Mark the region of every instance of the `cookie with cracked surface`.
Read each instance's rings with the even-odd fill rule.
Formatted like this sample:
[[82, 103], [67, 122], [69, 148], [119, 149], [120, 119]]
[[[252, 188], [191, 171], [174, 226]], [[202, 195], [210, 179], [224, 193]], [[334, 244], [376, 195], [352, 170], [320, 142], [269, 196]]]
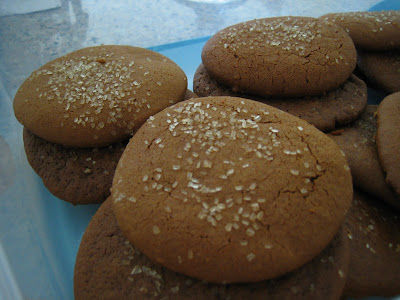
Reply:
[[328, 22], [332, 22], [343, 28], [351, 37], [357, 49], [377, 51], [381, 51], [400, 48], [400, 33], [399, 29], [400, 25], [400, 11], [361, 11], [357, 12], [332, 13], [321, 16], [320, 19]]
[[283, 99], [263, 97], [235, 92], [231, 89], [219, 83], [210, 76], [202, 64], [200, 64], [195, 73], [193, 81], [193, 87], [195, 92], [201, 97], [210, 96], [228, 96], [241, 97], [262, 102], [301, 118], [312, 124], [321, 131], [332, 131], [337, 127], [355, 121], [366, 107], [367, 103], [367, 88], [364, 82], [355, 75], [351, 75], [349, 79], [340, 87], [324, 94], [320, 96], [296, 98], [287, 98]]
[[315, 127], [300, 119], [267, 105], [246, 99], [229, 97], [205, 97], [182, 102], [166, 109], [148, 120], [131, 139], [117, 167], [112, 186], [112, 196], [115, 202], [114, 208], [119, 225], [127, 238], [153, 260], [175, 271], [197, 278], [213, 282], [249, 282], [273, 278], [293, 270], [313, 258], [333, 239], [352, 201], [352, 184], [350, 171], [346, 161], [333, 141]]
[[235, 91], [263, 96], [286, 97], [315, 96], [336, 88], [347, 80], [356, 66], [356, 52], [353, 42], [343, 29], [333, 24], [326, 24], [319, 19], [304, 17], [275, 17], [244, 22], [226, 28], [218, 32], [207, 41], [202, 50], [202, 61], [209, 74], [221, 83], [230, 87]]
[[359, 119], [348, 127], [344, 127], [328, 134], [338, 145], [340, 149], [344, 152], [348, 161], [351, 171], [354, 185], [363, 191], [380, 199], [397, 208], [400, 209], [400, 198], [396, 196], [392, 189], [386, 183], [384, 173], [379, 162], [377, 148], [375, 139], [376, 131], [376, 121], [375, 116], [378, 106], [369, 104]]
[[386, 52], [359, 52], [358, 61], [357, 65], [359, 69], [371, 84], [375, 87], [383, 90], [388, 93], [394, 93], [400, 91], [400, 51], [390, 51]]
[[144, 123], [147, 118], [166, 107], [183, 99], [187, 88], [187, 79], [183, 71], [172, 61], [163, 55], [147, 49], [129, 46], [111, 45], [103, 45], [78, 50], [56, 59], [46, 64], [31, 74], [20, 87], [14, 99], [14, 112], [17, 120], [36, 135], [48, 141], [72, 147], [100, 147], [128, 139], [132, 132]]
[[61, 199], [76, 205], [81, 204], [102, 203], [110, 194], [110, 190], [114, 173], [118, 162], [125, 148], [127, 141], [100, 148], [68, 148], [61, 145], [49, 142], [35, 135], [25, 128], [24, 129], [23, 136], [25, 151], [29, 163], [33, 169], [41, 178], [45, 186], [52, 194]]
[[398, 196], [400, 196], [400, 92], [389, 95], [383, 99], [381, 103], [379, 104], [376, 117], [377, 117], [377, 125], [376, 140], [379, 160], [383, 170], [384, 170], [386, 182], [390, 185]]
[[339, 299], [345, 284], [350, 255], [348, 239], [342, 227], [331, 244], [310, 262], [298, 269], [279, 278], [263, 282], [246, 284], [214, 284], [194, 279], [167, 269], [149, 259], [135, 247], [126, 240], [118, 226], [117, 222], [112, 210], [113, 206], [111, 197], [103, 203], [89, 224], [83, 236], [76, 259], [74, 274], [74, 289], [75, 299], [91, 299], [96, 298], [100, 295], [105, 299], [211, 299], [229, 299], [233, 300], [246, 299], [265, 299], [274, 300], [288, 299], [317, 300], [321, 299], [334, 300]]
[[349, 270], [347, 276], [345, 289], [344, 293], [346, 296], [360, 298], [364, 297], [377, 296], [391, 297], [400, 294], [400, 220], [398, 214], [394, 213], [391, 208], [359, 191], [355, 190], [353, 204], [346, 219], [345, 223], [350, 244], [351, 253]]

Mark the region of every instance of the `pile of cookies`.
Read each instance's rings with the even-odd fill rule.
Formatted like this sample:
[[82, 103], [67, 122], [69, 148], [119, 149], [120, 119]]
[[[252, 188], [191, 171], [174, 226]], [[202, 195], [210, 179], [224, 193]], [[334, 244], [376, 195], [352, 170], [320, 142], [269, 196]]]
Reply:
[[73, 204], [101, 203], [109, 196], [112, 180], [117, 163], [130, 137], [145, 121], [150, 116], [166, 107], [184, 99], [187, 88], [186, 74], [173, 62], [161, 54], [146, 49], [128, 46], [117, 46], [105, 45], [81, 49], [51, 61], [31, 74], [18, 90], [14, 102], [14, 110], [16, 118], [24, 127], [24, 144], [28, 160], [34, 170], [42, 179], [45, 186], [57, 197]]
[[[280, 17], [248, 21], [221, 30], [205, 44], [193, 84], [196, 95], [187, 92], [186, 76], [176, 64], [160, 54], [144, 49], [125, 46], [101, 46], [82, 49], [50, 62], [31, 75], [19, 89], [14, 102], [15, 117], [24, 125], [24, 143], [29, 162], [51, 192], [63, 199], [78, 204], [105, 201], [92, 219], [82, 239], [75, 264], [74, 289], [76, 299], [340, 299], [344, 297], [389, 296], [400, 294], [400, 227], [398, 213], [400, 206], [400, 125], [400, 93], [390, 95], [378, 106], [367, 105], [367, 85], [354, 74], [359, 46], [351, 31], [334, 24], [329, 15], [319, 19], [303, 17]], [[398, 26], [398, 13], [390, 12], [386, 20]]]
[[326, 21], [335, 23], [345, 29], [354, 42], [358, 52], [358, 67], [367, 80], [369, 84], [390, 94], [391, 93], [400, 92], [400, 11], [375, 11], [373, 12], [365, 12], [333, 13], [322, 16], [321, 19]]

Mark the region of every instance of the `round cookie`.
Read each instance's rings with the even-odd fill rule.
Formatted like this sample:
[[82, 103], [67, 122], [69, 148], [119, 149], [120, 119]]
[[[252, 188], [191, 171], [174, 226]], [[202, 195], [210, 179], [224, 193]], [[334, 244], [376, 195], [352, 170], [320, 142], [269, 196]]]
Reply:
[[349, 242], [342, 227], [335, 238], [324, 251], [307, 264], [296, 270], [277, 279], [249, 284], [213, 284], [197, 280], [169, 270], [153, 262], [126, 240], [119, 228], [112, 210], [112, 199], [108, 198], [96, 213], [89, 224], [83, 236], [76, 259], [74, 274], [74, 294], [76, 300], [98, 298], [100, 294], [103, 299], [192, 299], [203, 300], [229, 299], [233, 300], [246, 299], [260, 299], [279, 300], [286, 299], [317, 300], [321, 299], [332, 300], [339, 299], [345, 284], [348, 265], [350, 257]]
[[381, 103], [379, 104], [376, 117], [377, 117], [377, 125], [376, 140], [379, 160], [383, 170], [384, 170], [386, 182], [391, 186], [397, 195], [400, 195], [400, 92], [389, 95], [383, 99]]
[[375, 139], [376, 131], [376, 120], [374, 116], [377, 110], [378, 105], [368, 105], [359, 119], [348, 127], [343, 128], [328, 134], [338, 145], [339, 147], [346, 155], [352, 175], [354, 185], [363, 191], [382, 200], [396, 208], [400, 209], [400, 199], [398, 199], [392, 190], [387, 184], [385, 180], [385, 176], [379, 162]]
[[263, 96], [282, 97], [297, 97], [318, 95], [338, 87], [346, 81], [356, 66], [356, 52], [353, 42], [343, 29], [333, 24], [326, 24], [321, 20], [305, 17], [275, 17], [244, 22], [225, 28], [210, 38], [204, 46], [202, 52], [202, 62], [211, 76], [221, 83], [230, 87], [235, 91]]
[[361, 71], [371, 84], [378, 88], [383, 90], [388, 93], [394, 93], [400, 91], [400, 51], [389, 51], [387, 52], [359, 52], [358, 61], [357, 65], [360, 71]]
[[246, 99], [229, 97], [206, 97], [185, 101], [164, 110], [147, 121], [132, 138], [120, 160], [113, 180], [112, 193], [118, 222], [125, 236], [151, 259], [175, 271], [197, 278], [213, 282], [248, 282], [273, 278], [293, 270], [315, 257], [332, 239], [341, 224], [352, 199], [352, 182], [348, 165], [335, 143], [313, 126], [291, 115], [264, 104]]
[[362, 297], [379, 296], [390, 297], [400, 294], [400, 223], [399, 216], [394, 213], [391, 208], [375, 201], [364, 194], [355, 190], [353, 203], [346, 220], [347, 234], [350, 241], [351, 254], [350, 263], [344, 294], [349, 297], [362, 298]]
[[100, 148], [67, 148], [57, 144], [46, 141], [36, 136], [24, 127], [23, 135], [24, 145], [27, 158], [29, 163], [33, 169], [41, 178], [45, 186], [52, 194], [61, 199], [76, 205], [81, 204], [102, 203], [110, 194], [110, 190], [114, 173], [118, 162], [125, 148], [127, 141]]
[[31, 74], [18, 90], [14, 100], [14, 113], [19, 122], [36, 135], [48, 141], [72, 147], [95, 147], [104, 146], [127, 139], [148, 117], [168, 106], [182, 100], [185, 94], [187, 86], [187, 80], [185, 74], [176, 64], [166, 57], [150, 50], [136, 47], [126, 46], [103, 45], [81, 49], [51, 61]]
[[195, 73], [193, 81], [194, 90], [200, 97], [209, 96], [231, 96], [242, 97], [262, 102], [287, 112], [309, 122], [321, 131], [332, 131], [337, 127], [355, 121], [366, 107], [367, 103], [367, 88], [364, 82], [354, 75], [351, 75], [349, 79], [340, 87], [324, 94], [320, 96], [297, 98], [287, 98], [283, 99], [262, 97], [253, 95], [234, 92], [229, 88], [220, 84], [208, 74], [204, 67], [201, 63]]
[[340, 26], [349, 34], [357, 48], [365, 50], [381, 51], [400, 48], [400, 11], [360, 11], [356, 12], [332, 13], [321, 16], [320, 19], [330, 23], [330, 21]]

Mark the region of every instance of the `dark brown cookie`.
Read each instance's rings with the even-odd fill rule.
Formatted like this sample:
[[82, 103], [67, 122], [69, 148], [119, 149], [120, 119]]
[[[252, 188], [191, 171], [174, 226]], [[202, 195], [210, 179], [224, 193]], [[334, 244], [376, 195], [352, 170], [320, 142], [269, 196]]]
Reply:
[[358, 61], [358, 67], [367, 79], [369, 83], [375, 87], [383, 90], [388, 93], [394, 93], [400, 91], [400, 51], [393, 51], [389, 52], [359, 52]]
[[23, 134], [25, 151], [29, 162], [33, 169], [41, 178], [44, 184], [52, 194], [59, 198], [75, 205], [80, 204], [101, 203], [110, 195], [110, 190], [114, 173], [118, 162], [125, 148], [127, 142], [114, 144], [107, 147], [97, 148], [67, 148], [63, 146], [43, 140], [24, 128]]
[[208, 96], [233, 96], [246, 98], [262, 102], [301, 118], [323, 131], [332, 131], [337, 127], [352, 122], [357, 119], [367, 104], [367, 88], [364, 82], [354, 75], [353, 75], [340, 87], [324, 94], [324, 95], [312, 97], [294, 98], [277, 99], [257, 96], [235, 92], [231, 89], [219, 83], [210, 76], [202, 64], [200, 64], [195, 73], [193, 81], [194, 92], [201, 97]]
[[202, 52], [202, 61], [209, 74], [221, 83], [230, 87], [235, 91], [263, 96], [288, 97], [315, 96], [336, 88], [345, 82], [353, 71], [356, 65], [356, 52], [353, 42], [343, 29], [333, 24], [327, 24], [318, 19], [305, 17], [275, 17], [248, 21], [228, 27], [220, 31], [210, 38], [204, 46]]
[[377, 129], [376, 138], [379, 161], [385, 173], [386, 182], [390, 185], [398, 196], [400, 196], [400, 92], [388, 96], [379, 104], [377, 112]]
[[338, 230], [351, 203], [353, 187], [349, 168], [337, 145], [323, 133], [307, 122], [265, 104], [241, 98], [225, 97], [204, 97], [182, 102], [166, 109], [148, 120], [132, 138], [120, 160], [113, 180], [112, 195], [115, 202], [115, 212], [120, 226], [126, 237], [153, 260], [175, 271], [212, 282], [240, 282], [257, 281], [272, 278], [293, 270], [311, 259], [326, 247]]
[[370, 198], [365, 194], [355, 190], [353, 203], [345, 223], [348, 231], [347, 235], [350, 241], [351, 254], [350, 265], [344, 295], [351, 297], [383, 296], [388, 297], [400, 294], [400, 220], [398, 215], [394, 213], [391, 208]]
[[20, 87], [14, 99], [14, 112], [17, 119], [28, 129], [36, 135], [46, 140], [67, 146], [80, 147], [96, 147], [105, 146], [128, 139], [132, 133], [150, 116], [166, 107], [183, 99], [187, 88], [187, 81], [186, 76], [179, 66], [165, 56], [150, 50], [136, 47], [116, 45], [103, 45], [101, 46], [84, 48], [67, 54], [48, 63], [31, 74]]
[[276, 279], [252, 284], [213, 284], [197, 280], [169, 270], [153, 262], [125, 239], [120, 230], [112, 210], [112, 200], [108, 199], [102, 205], [92, 219], [83, 236], [76, 259], [74, 275], [74, 292], [76, 300], [100, 298], [105, 299], [168, 299], [223, 300], [227, 299], [236, 300], [249, 299], [288, 300], [292, 299], [307, 300], [338, 300], [344, 287], [350, 255], [349, 244], [345, 231], [341, 229], [336, 237], [325, 250], [310, 262], [293, 272]]
[[346, 155], [351, 171], [354, 184], [360, 189], [376, 197], [385, 201], [389, 204], [400, 209], [400, 200], [386, 183], [384, 174], [379, 162], [375, 139], [376, 129], [376, 120], [374, 116], [377, 110], [377, 105], [368, 105], [366, 109], [357, 121], [350, 126], [339, 129], [328, 135], [337, 143], [339, 147]]
[[400, 49], [400, 11], [362, 11], [357, 12], [333, 13], [319, 17], [321, 19], [328, 22], [332, 22], [342, 27], [349, 34], [357, 48], [367, 50], [380, 51], [392, 49]]

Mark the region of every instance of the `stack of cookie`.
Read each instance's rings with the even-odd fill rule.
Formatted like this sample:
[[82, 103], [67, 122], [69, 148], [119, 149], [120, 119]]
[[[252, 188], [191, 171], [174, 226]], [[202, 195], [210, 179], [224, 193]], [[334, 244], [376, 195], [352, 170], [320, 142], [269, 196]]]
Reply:
[[353, 190], [351, 175], [345, 157], [330, 138], [303, 120], [265, 104], [247, 99], [228, 97], [206, 97], [180, 102], [149, 118], [130, 140], [118, 164], [113, 181], [112, 196], [105, 202], [91, 222], [82, 240], [76, 261], [74, 282], [76, 299], [109, 298], [164, 299], [339, 299], [346, 283], [350, 254], [348, 237], [343, 223], [351, 205]]
[[34, 72], [22, 85], [15, 96], [14, 105], [15, 116], [24, 126], [24, 143], [28, 161], [41, 178], [48, 189], [59, 198], [74, 204], [102, 203], [110, 194], [112, 180], [116, 166], [129, 138], [145, 121], [150, 116], [166, 107], [184, 99], [188, 81], [183, 71], [173, 62], [161, 54], [145, 49], [128, 46], [104, 46], [85, 48], [68, 54], [50, 62]]
[[344, 28], [353, 40], [358, 52], [358, 67], [372, 86], [383, 90], [387, 93], [394, 93], [400, 91], [400, 11], [376, 11], [372, 12], [361, 12], [335, 13], [324, 15], [319, 19], [332, 22]]
[[300, 17], [276, 17], [245, 22], [223, 29], [212, 37], [205, 45], [202, 52], [202, 63], [196, 71], [193, 84], [195, 93], [200, 96], [210, 96], [227, 95], [243, 97], [260, 101], [290, 113], [307, 121], [323, 131], [330, 131], [341, 125], [353, 122], [361, 114], [367, 103], [367, 91], [365, 83], [352, 74], [356, 66], [357, 54], [353, 42], [344, 29], [336, 25], [312, 18]]

